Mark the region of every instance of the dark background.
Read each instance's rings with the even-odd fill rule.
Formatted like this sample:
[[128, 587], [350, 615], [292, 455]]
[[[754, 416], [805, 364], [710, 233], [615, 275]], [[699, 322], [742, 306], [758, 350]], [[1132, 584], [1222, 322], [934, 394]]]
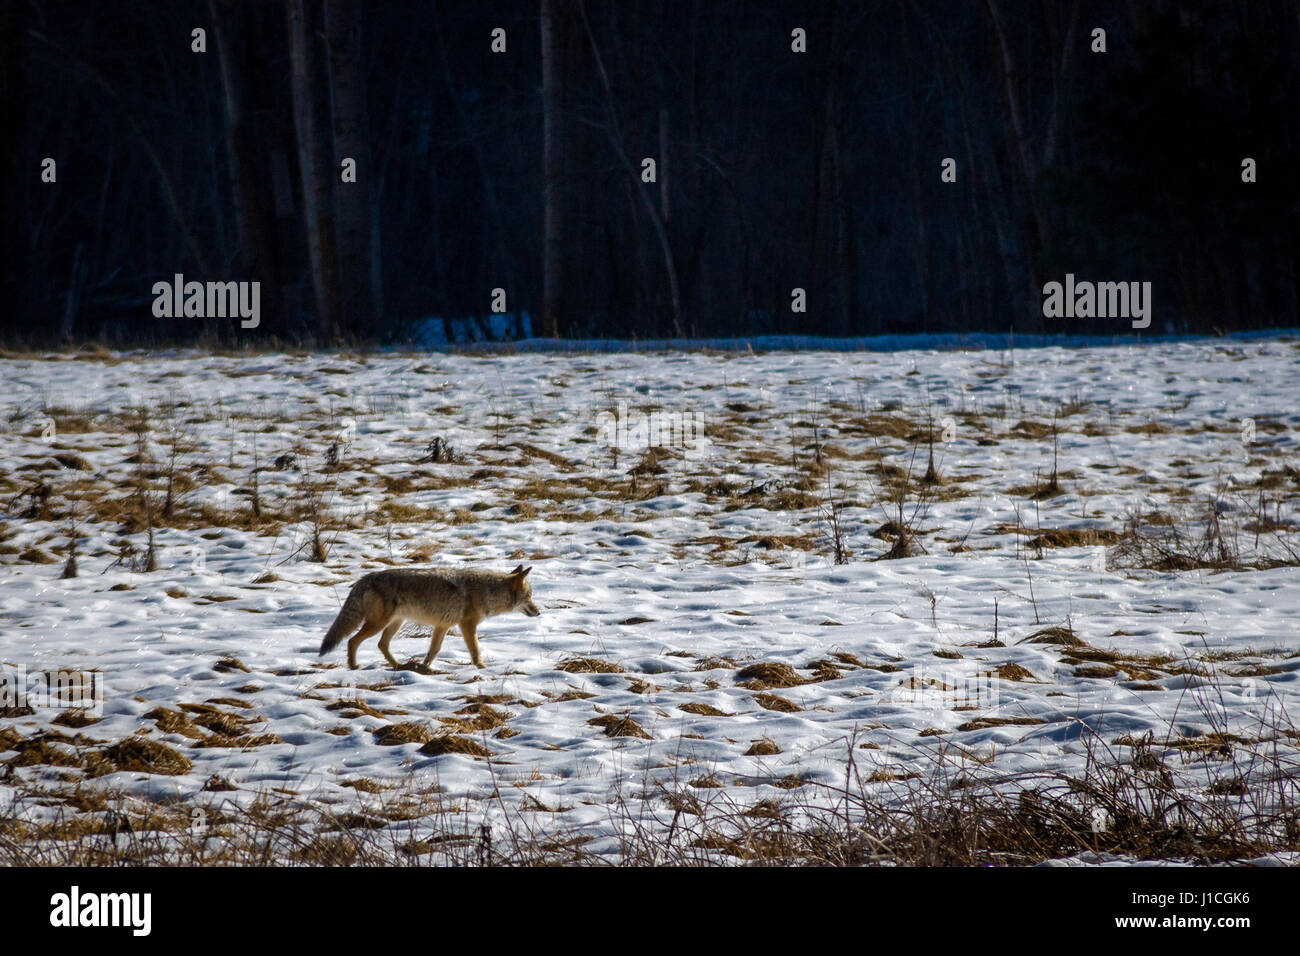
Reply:
[[[1295, 285], [1300, 242], [1300, 5], [1293, 0], [1164, 1], [903, 0], [817, 3], [562, 0], [350, 3], [337, 0], [171, 0], [117, 3], [5, 1], [0, 7], [0, 140], [4, 145], [0, 341], [329, 345], [401, 341], [414, 317], [485, 316], [498, 286], [510, 312], [529, 311], [537, 335], [631, 337], [796, 334], [832, 335], [989, 330], [1132, 333], [1124, 319], [1043, 319], [1042, 284], [1073, 271], [1081, 280], [1153, 282], [1153, 333], [1300, 326]], [[260, 280], [262, 327], [244, 332], [236, 320], [154, 319], [152, 283], [178, 272], [190, 280]], [[339, 182], [342, 157], [357, 159], [358, 183]], [[791, 288], [807, 289], [808, 313], [791, 313]], [[40, 182], [41, 159], [57, 159], [57, 184]], [[658, 183], [641, 183], [641, 158], [657, 160]], [[1241, 159], [1258, 161], [1258, 183], [1241, 182]], [[939, 181], [943, 157], [957, 160], [957, 183]], [[507, 53], [490, 52], [492, 28], [506, 29]], [[1108, 53], [1091, 53], [1093, 28], [1105, 28]], [[190, 52], [194, 27], [206, 29], [207, 53]], [[807, 30], [807, 53], [791, 52], [793, 28]]]

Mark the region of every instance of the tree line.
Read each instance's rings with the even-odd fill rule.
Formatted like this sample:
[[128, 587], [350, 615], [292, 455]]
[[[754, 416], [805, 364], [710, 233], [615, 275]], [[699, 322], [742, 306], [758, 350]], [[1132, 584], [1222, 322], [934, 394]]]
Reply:
[[[1100, 317], [1044, 317], [1043, 287], [1070, 274], [1094, 281], [1151, 282], [1152, 333], [1297, 326], [1300, 13], [1290, 0], [1205, 4], [1150, 0], [1016, 4], [1001, 0], [826, 0], [819, 4], [755, 0], [560, 0], [368, 4], [338, 0], [150, 0], [129, 4], [18, 0], [0, 6], [0, 130], [7, 142], [0, 235], [0, 339], [9, 343], [103, 341], [111, 344], [283, 342], [317, 346], [402, 341], [416, 319], [529, 313], [534, 334], [567, 337], [839, 335], [986, 330], [1128, 334], [1128, 323]], [[223, 318], [153, 315], [150, 288], [175, 276], [260, 282], [262, 319], [255, 331]]]

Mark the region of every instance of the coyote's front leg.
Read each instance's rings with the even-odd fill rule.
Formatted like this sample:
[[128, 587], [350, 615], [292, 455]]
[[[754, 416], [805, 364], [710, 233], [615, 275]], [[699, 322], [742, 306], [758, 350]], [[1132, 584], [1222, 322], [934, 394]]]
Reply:
[[471, 619], [465, 619], [460, 622], [460, 629], [473, 662], [478, 669], [484, 666], [482, 661], [476, 636], [476, 626], [477, 622]]
[[450, 628], [435, 625], [432, 630], [431, 640], [428, 652], [423, 662], [425, 668], [428, 669], [432, 662], [439, 652], [446, 634]]

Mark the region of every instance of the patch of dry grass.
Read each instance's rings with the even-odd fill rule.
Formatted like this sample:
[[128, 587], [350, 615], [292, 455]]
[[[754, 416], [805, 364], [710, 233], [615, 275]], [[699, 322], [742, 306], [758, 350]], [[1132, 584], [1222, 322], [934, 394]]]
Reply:
[[569, 673], [623, 673], [623, 668], [618, 664], [600, 659], [587, 657], [565, 659], [556, 665], [556, 669]]
[[419, 749], [419, 753], [429, 755], [461, 754], [477, 758], [484, 758], [492, 756], [492, 752], [474, 740], [466, 737], [454, 735], [441, 735], [430, 739]]
[[1032, 549], [1078, 547], [1115, 544], [1123, 537], [1117, 532], [1106, 529], [1087, 528], [1083, 529], [1060, 528], [1042, 531], [1026, 543]]
[[412, 743], [427, 743], [433, 737], [426, 725], [416, 722], [400, 722], [392, 724], [388, 724], [373, 731], [375, 742], [381, 746], [397, 746]]
[[637, 722], [627, 715], [602, 715], [587, 721], [589, 725], [601, 727], [607, 737], [634, 737], [646, 739], [653, 739], [652, 735], [645, 731]]
[[686, 713], [702, 716], [719, 717], [729, 717], [733, 715], [702, 702], [689, 702], [687, 703], [678, 705], [678, 709]]
[[807, 682], [805, 678], [801, 677], [790, 665], [783, 662], [769, 662], [765, 661], [749, 665], [737, 672], [736, 679], [740, 686], [755, 690], [766, 690], [772, 688], [787, 688], [801, 685]]
[[776, 695], [764, 693], [758, 693], [754, 695], [754, 700], [764, 709], [782, 713], [793, 713], [802, 712], [802, 708], [785, 698]]

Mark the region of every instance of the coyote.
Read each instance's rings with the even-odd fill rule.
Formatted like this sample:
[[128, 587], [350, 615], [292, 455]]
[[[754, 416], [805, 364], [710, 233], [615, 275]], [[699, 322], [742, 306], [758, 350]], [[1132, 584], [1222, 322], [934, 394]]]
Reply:
[[439, 652], [447, 631], [458, 625], [475, 666], [483, 668], [475, 628], [484, 618], [516, 610], [535, 617], [541, 613], [532, 600], [530, 585], [525, 578], [532, 569], [520, 565], [509, 573], [473, 570], [390, 569], [366, 574], [355, 584], [323, 640], [318, 654], [325, 655], [355, 630], [347, 644], [348, 667], [357, 669], [356, 652], [362, 642], [382, 630], [378, 648], [392, 667], [400, 666], [388, 650], [391, 641], [405, 620], [432, 625], [431, 644], [422, 664], [427, 668]]

